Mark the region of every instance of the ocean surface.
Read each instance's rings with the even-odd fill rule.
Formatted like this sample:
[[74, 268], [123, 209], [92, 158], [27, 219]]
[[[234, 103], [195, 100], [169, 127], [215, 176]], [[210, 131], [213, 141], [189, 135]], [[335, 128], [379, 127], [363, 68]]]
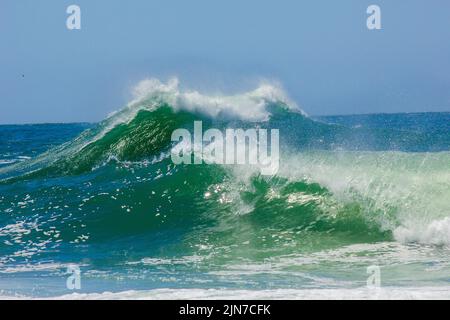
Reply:
[[[143, 83], [134, 101], [98, 124], [0, 125], [0, 296], [12, 298], [171, 298], [269, 298], [280, 299], [303, 298], [450, 298], [450, 113], [379, 114], [347, 116], [309, 117], [275, 89], [267, 85], [236, 96], [208, 96], [179, 90], [176, 84], [163, 85], [154, 79]], [[204, 128], [274, 128], [280, 130], [280, 168], [276, 176], [261, 176], [257, 168], [247, 165], [174, 165], [170, 159], [171, 135], [176, 128], [192, 128], [194, 120], [202, 120]], [[68, 266], [79, 266], [81, 288], [75, 291], [66, 286]], [[365, 287], [370, 266], [379, 268], [381, 288], [374, 291]]]

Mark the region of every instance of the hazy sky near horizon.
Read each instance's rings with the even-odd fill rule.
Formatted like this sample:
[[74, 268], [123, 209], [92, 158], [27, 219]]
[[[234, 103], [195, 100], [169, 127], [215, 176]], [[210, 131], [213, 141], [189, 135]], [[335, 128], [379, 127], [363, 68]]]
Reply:
[[[294, 100], [310, 115], [397, 112], [450, 111], [450, 1], [446, 0], [370, 0], [291, 0], [222, 0], [218, 1], [204, 0], [135, 0], [126, 2], [118, 0], [41, 0], [0, 0], [0, 123], [78, 122], [102, 120], [109, 112], [122, 108], [130, 98], [133, 86], [145, 78], [156, 77], [165, 80], [170, 76], [178, 76], [183, 86], [203, 92], [224, 92], [231, 93], [252, 89], [261, 78], [279, 81]], [[81, 6], [81, 30], [67, 30], [66, 25], [66, 9], [71, 3]], [[367, 30], [367, 7], [372, 4], [381, 6], [382, 30]]]

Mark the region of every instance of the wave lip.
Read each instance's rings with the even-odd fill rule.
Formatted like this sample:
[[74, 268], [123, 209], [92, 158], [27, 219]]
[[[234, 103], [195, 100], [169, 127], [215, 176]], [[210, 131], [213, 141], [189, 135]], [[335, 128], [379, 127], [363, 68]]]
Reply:
[[171, 78], [166, 84], [155, 78], [150, 78], [140, 82], [133, 90], [134, 98], [127, 106], [131, 108], [142, 107], [143, 103], [150, 101], [155, 102], [151, 106], [155, 106], [159, 104], [163, 101], [170, 105], [176, 110], [182, 110], [195, 113], [200, 113], [208, 116], [212, 118], [218, 118], [218, 117], [251, 121], [266, 121], [270, 118], [270, 113], [267, 109], [268, 104], [273, 103], [283, 103], [289, 110], [299, 112], [306, 115], [287, 95], [280, 85], [267, 83], [263, 83], [254, 90], [234, 95], [207, 95], [195, 90], [181, 90], [179, 87], [179, 80], [176, 78]]

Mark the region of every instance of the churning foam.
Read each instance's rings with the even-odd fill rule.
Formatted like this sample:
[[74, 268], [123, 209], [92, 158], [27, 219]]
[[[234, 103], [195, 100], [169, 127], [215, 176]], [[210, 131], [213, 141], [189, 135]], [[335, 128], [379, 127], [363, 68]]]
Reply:
[[[376, 223], [382, 231], [391, 231], [396, 241], [403, 243], [416, 243], [436, 245], [450, 245], [450, 208], [448, 202], [450, 195], [450, 175], [447, 164], [450, 160], [450, 153], [444, 152], [435, 154], [427, 153], [377, 152], [347, 152], [343, 151], [323, 152], [317, 151], [288, 155], [284, 154], [280, 161], [279, 175], [294, 181], [305, 180], [318, 183], [333, 193], [333, 197], [340, 205], [357, 202], [367, 219], [367, 223]], [[244, 179], [249, 179], [250, 172], [240, 172], [238, 176]]]
[[407, 222], [405, 226], [400, 226], [394, 230], [394, 235], [396, 239], [402, 242], [415, 242], [427, 244], [438, 245], [450, 245], [450, 217], [445, 217], [447, 218], [432, 221], [428, 224], [411, 223], [409, 226]]
[[161, 102], [165, 102], [172, 106], [175, 110], [185, 110], [191, 112], [197, 112], [213, 118], [220, 117], [250, 121], [265, 121], [269, 119], [270, 113], [267, 109], [268, 104], [273, 103], [282, 103], [294, 111], [295, 110], [304, 114], [298, 107], [287, 95], [280, 85], [269, 83], [262, 83], [255, 89], [251, 91], [233, 95], [206, 95], [194, 90], [181, 90], [179, 87], [179, 82], [178, 78], [171, 78], [167, 83], [163, 83], [155, 77], [141, 81], [133, 90], [134, 99], [129, 103], [129, 107], [142, 106], [145, 102], [153, 99], [153, 103], [149, 106], [157, 107]]
[[[376, 300], [380, 299], [385, 300], [413, 300], [417, 299], [446, 300], [450, 299], [450, 295], [449, 286], [443, 287], [390, 287], [375, 289], [362, 288], [348, 289], [286, 289], [252, 290], [212, 289], [166, 289], [144, 290], [141, 291], [133, 290], [118, 292], [90, 293], [83, 294], [77, 293], [45, 299], [72, 300], [165, 300], [196, 300], [200, 299], [209, 300], [243, 300], [247, 299], [262, 300], [277, 300], [281, 299], [310, 300], [325, 299], [330, 300]], [[29, 299], [29, 297], [21, 296], [0, 296], [0, 299]]]

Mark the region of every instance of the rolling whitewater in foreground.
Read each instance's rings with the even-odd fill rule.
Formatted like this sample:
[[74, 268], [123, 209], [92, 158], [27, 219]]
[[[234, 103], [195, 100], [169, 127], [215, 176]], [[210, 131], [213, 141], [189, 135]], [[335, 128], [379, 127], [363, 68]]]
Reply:
[[[308, 117], [276, 86], [265, 84], [249, 92], [228, 96], [208, 96], [195, 91], [181, 90], [176, 79], [164, 84], [153, 78], [140, 83], [130, 104], [98, 124], [0, 125], [0, 296], [9, 298], [176, 299], [262, 298], [266, 299], [321, 298], [345, 299], [362, 298], [450, 298], [450, 113], [382, 114], [359, 116]], [[202, 120], [204, 128], [255, 128], [280, 129], [280, 153], [279, 170], [275, 176], [261, 176], [257, 167], [248, 165], [175, 165], [171, 160], [171, 133], [178, 128], [192, 129], [192, 123]], [[81, 272], [81, 289], [73, 291], [66, 288], [67, 268], [76, 264]], [[381, 289], [366, 289], [367, 269], [370, 265], [380, 267]]]

